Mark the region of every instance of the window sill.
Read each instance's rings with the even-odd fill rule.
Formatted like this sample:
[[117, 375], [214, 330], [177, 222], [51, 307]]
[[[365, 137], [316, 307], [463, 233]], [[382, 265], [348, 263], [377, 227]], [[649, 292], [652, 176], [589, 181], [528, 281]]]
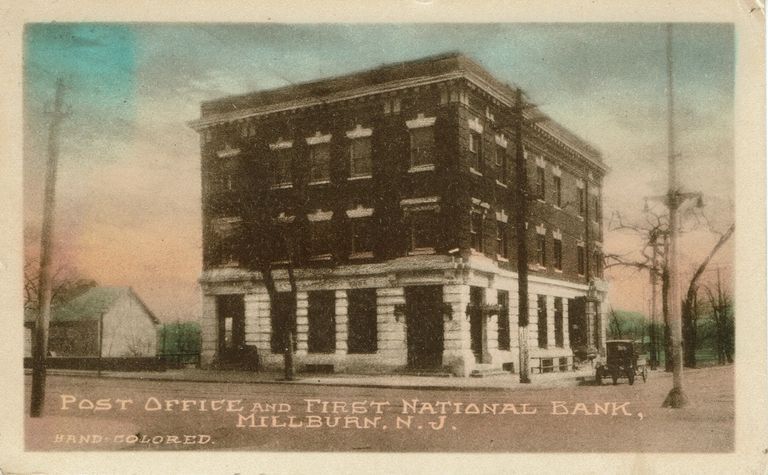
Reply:
[[471, 173], [478, 176], [483, 176], [483, 174], [479, 171], [474, 168], [475, 167], [470, 167], [469, 169], [470, 173]]
[[424, 255], [433, 254], [435, 253], [435, 249], [431, 247], [429, 248], [419, 248], [408, 251], [408, 255]]
[[329, 181], [331, 180], [318, 180], [314, 181], [311, 181], [307, 184], [311, 186], [314, 185], [323, 185], [332, 183]]
[[424, 164], [426, 165], [421, 165], [413, 166], [409, 168], [408, 173], [417, 173], [421, 172], [434, 171], [435, 169], [435, 165], [433, 164]]
[[364, 180], [368, 179], [372, 179], [372, 175], [361, 175], [357, 176], [350, 176], [347, 180], [349, 181]]
[[311, 261], [327, 261], [331, 260], [332, 256], [332, 254], [323, 254], [319, 255], [313, 256], [308, 259]]
[[373, 258], [374, 256], [373, 252], [369, 251], [367, 252], [360, 252], [352, 253], [349, 255], [349, 259], [366, 259]]
[[293, 187], [292, 183], [284, 183], [282, 184], [278, 184], [272, 185], [271, 184], [270, 189], [274, 190], [277, 189], [289, 189]]
[[496, 180], [496, 184], [504, 188], [508, 188], [508, 185], [498, 180]]
[[290, 264], [290, 261], [288, 260], [279, 260], [275, 261], [271, 261], [271, 264], [282, 265], [286, 265]]

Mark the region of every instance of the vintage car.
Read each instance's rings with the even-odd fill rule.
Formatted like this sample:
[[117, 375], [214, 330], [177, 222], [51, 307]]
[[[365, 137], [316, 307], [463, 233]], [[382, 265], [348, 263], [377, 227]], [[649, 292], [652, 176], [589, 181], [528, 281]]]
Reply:
[[629, 340], [610, 340], [606, 342], [606, 354], [604, 358], [600, 357], [595, 361], [596, 372], [594, 381], [598, 384], [602, 384], [602, 378], [611, 377], [613, 384], [617, 384], [619, 378], [626, 377], [630, 385], [634, 383], [636, 375], [642, 377], [644, 383], [647, 379], [648, 373], [645, 354], [641, 356], [642, 351], [642, 347], [640, 343]]

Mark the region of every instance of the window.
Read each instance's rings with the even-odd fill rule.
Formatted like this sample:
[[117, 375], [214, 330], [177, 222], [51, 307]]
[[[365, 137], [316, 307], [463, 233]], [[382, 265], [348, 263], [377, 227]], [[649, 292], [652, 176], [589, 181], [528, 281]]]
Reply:
[[592, 220], [595, 222], [599, 222], [601, 212], [600, 201], [599, 195], [594, 195], [593, 200], [593, 204], [594, 212], [592, 216]]
[[376, 289], [353, 289], [348, 291], [348, 353], [352, 354], [369, 353], [375, 353], [377, 350], [377, 310]]
[[410, 235], [409, 252], [424, 250], [434, 250], [437, 240], [437, 215], [435, 211], [431, 210], [425, 210], [423, 211], [413, 211], [409, 213]]
[[336, 344], [335, 323], [335, 295], [334, 291], [313, 291], [308, 293], [308, 325], [307, 348], [309, 353], [334, 353]]
[[483, 171], [482, 140], [482, 137], [480, 133], [474, 132], [470, 132], [469, 140], [470, 160], [470, 167], [476, 171], [482, 173]]
[[577, 245], [577, 269], [579, 275], [585, 275], [585, 250], [583, 245]]
[[309, 183], [321, 183], [328, 182], [330, 178], [330, 146], [327, 142], [310, 146], [310, 170]]
[[272, 186], [280, 186], [291, 185], [292, 181], [292, 175], [291, 171], [293, 152], [292, 148], [280, 148], [272, 151]]
[[538, 295], [537, 302], [537, 313], [538, 319], [537, 323], [538, 343], [539, 348], [547, 348], [548, 333], [547, 323], [547, 319], [546, 296], [542, 295]]
[[371, 176], [372, 172], [371, 151], [371, 140], [369, 136], [350, 140], [349, 150], [350, 162], [350, 177], [364, 177]]
[[496, 154], [495, 158], [497, 167], [499, 167], [498, 174], [499, 182], [506, 183], [508, 179], [508, 164], [507, 157], [506, 148], [500, 145], [496, 145]]
[[594, 252], [593, 257], [593, 272], [596, 277], [601, 277], [602, 275], [602, 256], [600, 252]]
[[554, 268], [557, 270], [562, 270], [562, 239], [554, 239]]
[[473, 210], [471, 213], [470, 226], [471, 244], [471, 248], [479, 252], [484, 252], [483, 232], [484, 218], [484, 213], [478, 210]]
[[537, 234], [537, 245], [536, 250], [537, 264], [542, 267], [546, 267], [546, 236], [543, 234]]
[[507, 224], [502, 221], [497, 221], [497, 252], [499, 256], [505, 259], [509, 257], [508, 243], [507, 228]]
[[545, 168], [537, 165], [536, 172], [536, 187], [537, 199], [541, 200], [545, 200]]
[[586, 211], [586, 197], [585, 192], [586, 194], [585, 188], [581, 187], [577, 189], [578, 196], [579, 214], [580, 216], [584, 216], [584, 215]]
[[555, 297], [554, 302], [554, 308], [555, 342], [556, 346], [562, 348], [564, 344], [563, 311], [563, 299], [560, 297]]
[[213, 246], [212, 251], [212, 261], [216, 264], [224, 266], [239, 266], [239, 246], [242, 235], [242, 220], [238, 217], [224, 217], [211, 219], [211, 242]]
[[350, 220], [351, 226], [351, 236], [352, 240], [351, 245], [351, 249], [352, 257], [362, 257], [359, 255], [366, 253], [371, 253], [373, 249], [372, 218], [354, 218]]
[[414, 128], [410, 130], [410, 156], [411, 160], [410, 164], [411, 168], [425, 166], [434, 164], [434, 132], [433, 127], [424, 127]]
[[499, 308], [498, 325], [498, 346], [499, 350], [510, 350], [509, 303], [509, 292], [500, 289], [497, 294]]
[[310, 223], [310, 244], [311, 256], [316, 258], [321, 257], [330, 257], [332, 252], [332, 223], [329, 219], [322, 221], [315, 221]]
[[558, 208], [562, 206], [562, 181], [560, 176], [554, 176], [554, 182], [555, 200], [555, 204]]
[[271, 234], [271, 250], [270, 255], [272, 256], [272, 260], [276, 262], [282, 261], [286, 261], [289, 259], [288, 246], [288, 234], [290, 231], [288, 224], [277, 224], [274, 229], [278, 231]]

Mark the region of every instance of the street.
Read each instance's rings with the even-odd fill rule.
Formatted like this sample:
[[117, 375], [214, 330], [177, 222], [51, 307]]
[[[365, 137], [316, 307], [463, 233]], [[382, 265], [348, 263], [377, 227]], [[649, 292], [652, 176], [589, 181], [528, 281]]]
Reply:
[[[490, 452], [725, 452], [734, 450], [733, 366], [687, 370], [685, 382], [690, 405], [684, 409], [664, 409], [660, 406], [671, 385], [671, 375], [653, 371], [647, 383], [591, 385], [547, 388], [432, 390], [269, 384], [169, 382], [62, 376], [48, 376], [45, 417], [35, 420], [27, 418], [27, 450], [206, 450], [418, 452], [443, 451]], [[31, 379], [26, 377], [27, 405]]]

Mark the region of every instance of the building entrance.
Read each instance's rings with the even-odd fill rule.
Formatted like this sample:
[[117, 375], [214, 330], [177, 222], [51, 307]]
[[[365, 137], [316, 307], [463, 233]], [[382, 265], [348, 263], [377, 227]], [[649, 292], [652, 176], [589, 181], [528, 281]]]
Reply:
[[408, 367], [415, 369], [436, 369], [442, 367], [442, 357], [444, 342], [442, 311], [442, 303], [443, 299], [441, 286], [414, 286], [405, 288], [408, 361]]

